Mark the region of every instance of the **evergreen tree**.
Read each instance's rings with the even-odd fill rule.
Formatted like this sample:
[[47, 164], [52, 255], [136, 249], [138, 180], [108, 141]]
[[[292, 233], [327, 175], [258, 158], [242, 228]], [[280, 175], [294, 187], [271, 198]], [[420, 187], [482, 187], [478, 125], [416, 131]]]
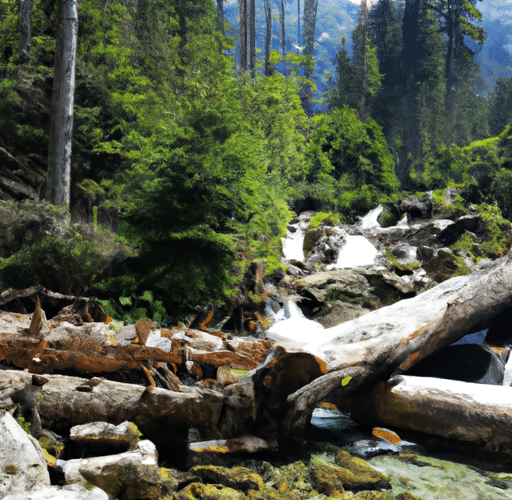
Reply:
[[512, 77], [507, 78], [500, 78], [497, 80], [495, 89], [490, 99], [489, 118], [489, 125], [491, 135], [495, 136], [499, 134], [504, 130], [506, 126], [512, 122]]

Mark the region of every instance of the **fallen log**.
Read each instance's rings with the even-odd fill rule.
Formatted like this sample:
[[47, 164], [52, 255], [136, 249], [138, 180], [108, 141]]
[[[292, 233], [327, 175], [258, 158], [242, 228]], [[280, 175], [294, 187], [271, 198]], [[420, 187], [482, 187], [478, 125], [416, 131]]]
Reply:
[[372, 425], [383, 425], [464, 442], [469, 442], [488, 451], [502, 454], [512, 459], [512, 387], [485, 385], [430, 377], [396, 376], [386, 382], [380, 382], [371, 390], [358, 395], [346, 396], [337, 401], [338, 408], [352, 416], [355, 420]]
[[[219, 439], [219, 423], [226, 399], [222, 392], [204, 388], [182, 386], [178, 392], [150, 386], [146, 388], [142, 386], [99, 379], [88, 380], [83, 378], [58, 375], [46, 375], [47, 382], [34, 397], [37, 401], [39, 414], [42, 427], [66, 436], [72, 426], [98, 421], [108, 422], [117, 425], [125, 421], [134, 422], [146, 438], [153, 440], [163, 451], [175, 448], [176, 441], [181, 441], [186, 448], [189, 428], [195, 428], [203, 439]], [[32, 375], [26, 372], [13, 370], [0, 370], [0, 393], [11, 387], [32, 387]], [[10, 395], [11, 399], [16, 399], [16, 393]]]
[[301, 442], [313, 409], [324, 399], [339, 399], [378, 382], [389, 379], [394, 373], [402, 373], [439, 348], [451, 344], [465, 335], [488, 327], [493, 318], [512, 305], [512, 252], [506, 256], [470, 275], [453, 278], [415, 297], [372, 312], [351, 321], [323, 331], [315, 331], [312, 339], [303, 339], [300, 343], [270, 333], [271, 338], [289, 349], [306, 350], [325, 360], [328, 373], [317, 378], [288, 396], [286, 412], [279, 430], [279, 436], [286, 442]]

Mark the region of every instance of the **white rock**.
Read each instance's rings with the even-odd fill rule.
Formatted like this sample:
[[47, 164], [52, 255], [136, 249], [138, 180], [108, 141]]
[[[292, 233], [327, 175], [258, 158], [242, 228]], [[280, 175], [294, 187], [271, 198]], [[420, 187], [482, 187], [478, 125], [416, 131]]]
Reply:
[[99, 488], [93, 488], [91, 491], [82, 486], [74, 484], [75, 485], [67, 485], [63, 487], [53, 486], [49, 486], [44, 488], [36, 489], [22, 493], [8, 495], [2, 500], [108, 500], [109, 498], [106, 492]]
[[131, 464], [137, 467], [143, 465], [158, 466], [158, 454], [155, 446], [150, 440], [144, 440], [137, 443], [137, 447], [135, 450], [119, 454], [100, 457], [95, 457], [84, 459], [74, 459], [66, 461], [62, 467], [67, 485], [76, 483], [85, 485], [87, 482], [80, 472], [80, 470], [85, 470], [94, 475], [101, 475], [101, 471], [103, 467], [119, 463], [124, 465]]
[[0, 412], [0, 499], [9, 494], [21, 493], [34, 488], [39, 488], [51, 485], [46, 462], [39, 444], [33, 437], [28, 435], [19, 425], [9, 412]]

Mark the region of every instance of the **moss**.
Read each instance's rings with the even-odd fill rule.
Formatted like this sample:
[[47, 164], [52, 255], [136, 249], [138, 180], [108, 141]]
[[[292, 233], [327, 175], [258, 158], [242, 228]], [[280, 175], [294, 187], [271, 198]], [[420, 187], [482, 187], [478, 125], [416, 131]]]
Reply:
[[232, 488], [214, 484], [205, 484], [197, 482], [193, 482], [174, 495], [174, 500], [200, 500], [204, 499], [213, 500], [245, 500], [245, 495], [239, 491]]
[[8, 464], [4, 466], [4, 473], [10, 475], [14, 475], [18, 473], [18, 470], [16, 466], [12, 464]]
[[421, 263], [417, 260], [413, 260], [408, 262], [404, 264], [399, 263], [397, 259], [391, 252], [391, 251], [388, 247], [386, 250], [386, 256], [390, 263], [393, 268], [398, 272], [412, 273], [413, 271], [418, 269], [421, 267]]
[[322, 225], [336, 226], [339, 222], [339, 217], [340, 217], [338, 213], [328, 212], [319, 212], [314, 215], [310, 218], [309, 228], [313, 229], [321, 226]]
[[212, 465], [207, 465], [203, 466], [196, 466], [190, 471], [204, 482], [209, 483], [219, 484], [244, 491], [251, 490], [260, 490], [264, 488], [264, 481], [258, 474], [244, 467], [236, 467], [230, 468]]

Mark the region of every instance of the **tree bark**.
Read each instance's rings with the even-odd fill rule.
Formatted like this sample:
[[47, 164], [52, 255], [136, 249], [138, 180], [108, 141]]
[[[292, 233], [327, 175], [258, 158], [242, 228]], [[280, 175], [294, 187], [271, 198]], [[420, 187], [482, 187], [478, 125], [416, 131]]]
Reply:
[[73, 123], [73, 110], [75, 86], [75, 74], [77, 39], [78, 23], [77, 0], [59, 0], [59, 20], [56, 45], [50, 128], [48, 166], [47, 201], [55, 205], [70, 205], [71, 165], [71, 158]]
[[269, 76], [273, 73], [273, 69], [270, 62], [270, 49], [272, 33], [272, 11], [271, 7], [270, 0], [265, 0], [265, 7], [266, 25], [265, 48], [265, 71], [264, 69], [265, 76]]
[[283, 60], [287, 59], [286, 58], [286, 40], [285, 19], [285, 7], [284, 0], [281, 0], [281, 14], [280, 18], [281, 26], [281, 41], [283, 56]]
[[219, 30], [223, 35], [225, 34], [224, 27], [224, 14], [223, 1], [225, 0], [217, 0], [217, 10], [218, 20]]
[[247, 0], [239, 0], [240, 27], [240, 69], [244, 71], [247, 70], [248, 45], [247, 24]]
[[512, 387], [485, 385], [427, 377], [397, 376], [386, 382], [381, 382], [368, 393], [346, 397], [339, 400], [339, 409], [348, 413], [356, 420], [371, 425], [385, 425], [404, 430], [408, 430], [474, 444], [494, 453], [503, 453], [510, 458], [512, 454], [512, 429], [510, 422], [512, 415]]
[[254, 77], [254, 72], [256, 65], [256, 23], [255, 4], [255, 0], [249, 0], [249, 16], [248, 20], [249, 36], [249, 69]]
[[18, 49], [19, 61], [22, 64], [28, 60], [30, 51], [31, 39], [31, 21], [33, 5], [33, 0], [19, 0], [19, 45]]

